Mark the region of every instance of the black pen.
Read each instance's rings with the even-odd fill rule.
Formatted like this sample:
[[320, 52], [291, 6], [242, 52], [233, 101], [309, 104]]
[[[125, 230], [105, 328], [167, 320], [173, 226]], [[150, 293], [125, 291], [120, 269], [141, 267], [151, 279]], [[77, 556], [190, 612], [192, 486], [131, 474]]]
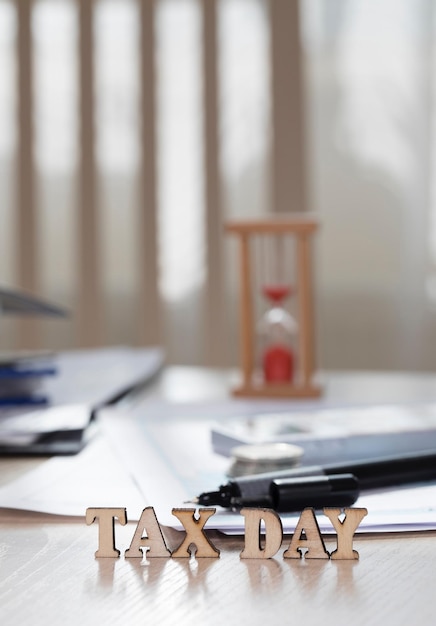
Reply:
[[320, 507], [327, 506], [349, 506], [354, 497], [356, 500], [359, 490], [364, 490], [395, 486], [432, 480], [436, 480], [436, 451], [429, 451], [373, 459], [334, 463], [323, 466], [310, 466], [241, 477], [220, 486], [218, 490], [200, 494], [194, 501], [203, 506], [219, 505], [226, 508], [240, 508], [244, 506], [253, 506], [270, 507], [282, 511], [300, 510], [306, 506]]

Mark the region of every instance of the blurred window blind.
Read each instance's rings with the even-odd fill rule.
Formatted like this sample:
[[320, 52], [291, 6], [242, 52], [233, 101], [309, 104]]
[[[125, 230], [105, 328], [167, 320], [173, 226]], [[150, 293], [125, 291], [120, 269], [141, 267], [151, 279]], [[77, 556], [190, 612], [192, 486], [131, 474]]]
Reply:
[[436, 11], [432, 0], [105, 0], [0, 0], [0, 285], [20, 287], [71, 308], [71, 321], [17, 321], [1, 317], [0, 347], [43, 347], [59, 349], [110, 344], [163, 345], [169, 362], [217, 365], [236, 364], [238, 277], [234, 241], [226, 239], [221, 224], [229, 218], [314, 208], [322, 223], [316, 247], [316, 294], [320, 363], [326, 368], [435, 368], [436, 303], [435, 118], [435, 53]]
[[[79, 118], [78, 67], [78, 33], [77, 8], [71, 0], [46, 0], [34, 3], [31, 18], [33, 74], [32, 96], [33, 110], [25, 113], [32, 116], [34, 129], [33, 138], [33, 162], [35, 173], [35, 211], [34, 234], [36, 263], [33, 290], [49, 295], [58, 301], [73, 306], [72, 297], [77, 285], [77, 236], [75, 216], [78, 199], [78, 182], [77, 178], [79, 154], [78, 137]], [[40, 342], [73, 343], [73, 325], [57, 323], [53, 326], [45, 322], [40, 328]]]
[[[58, 349], [123, 343], [135, 345], [162, 344], [170, 362], [226, 364], [235, 360], [237, 282], [233, 246], [224, 239], [223, 220], [233, 216], [256, 216], [273, 210], [275, 197], [286, 197], [290, 209], [304, 210], [302, 194], [286, 190], [288, 176], [274, 174], [281, 159], [290, 158], [285, 145], [290, 127], [298, 128], [301, 120], [282, 124], [282, 131], [273, 129], [273, 104], [301, 90], [285, 64], [282, 77], [273, 75], [271, 61], [279, 48], [271, 40], [285, 42], [284, 59], [289, 53], [286, 42], [299, 37], [298, 2], [255, 0], [0, 0], [0, 219], [0, 284], [28, 290], [71, 308], [71, 320], [2, 321], [0, 332], [2, 348], [41, 347]], [[296, 155], [302, 147], [293, 146]]]
[[[15, 7], [12, 3], [1, 0], [0, 5], [0, 153], [0, 258], [1, 281], [6, 284], [13, 284], [16, 272], [15, 231], [16, 227], [16, 187], [13, 182], [16, 170], [17, 146], [17, 127], [16, 120], [17, 98], [16, 88], [17, 74], [17, 17]], [[0, 337], [6, 348], [13, 345], [16, 340], [16, 331], [14, 323], [7, 318], [3, 318], [0, 330]]]

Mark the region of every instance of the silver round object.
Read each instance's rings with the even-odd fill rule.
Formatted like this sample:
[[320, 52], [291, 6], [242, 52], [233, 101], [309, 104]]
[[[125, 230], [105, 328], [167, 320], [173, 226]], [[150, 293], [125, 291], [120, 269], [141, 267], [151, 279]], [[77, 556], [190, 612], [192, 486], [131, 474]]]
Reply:
[[233, 477], [272, 471], [279, 469], [289, 468], [298, 465], [304, 452], [302, 448], [293, 444], [283, 443], [266, 443], [262, 444], [246, 444], [237, 446], [231, 450], [232, 463], [227, 473], [229, 476]]

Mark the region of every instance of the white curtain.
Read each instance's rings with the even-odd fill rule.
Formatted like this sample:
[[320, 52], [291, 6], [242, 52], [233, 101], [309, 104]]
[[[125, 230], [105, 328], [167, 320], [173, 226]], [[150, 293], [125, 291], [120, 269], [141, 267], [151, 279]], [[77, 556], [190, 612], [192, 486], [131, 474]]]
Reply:
[[434, 25], [435, 4], [430, 0], [352, 0], [329, 2], [311, 0], [303, 3], [308, 108], [309, 112], [310, 171], [313, 204], [322, 222], [318, 253], [319, 327], [323, 362], [332, 367], [425, 369], [435, 367], [436, 328], [435, 324], [433, 272], [435, 248], [434, 227], [434, 122], [435, 118], [434, 83]]

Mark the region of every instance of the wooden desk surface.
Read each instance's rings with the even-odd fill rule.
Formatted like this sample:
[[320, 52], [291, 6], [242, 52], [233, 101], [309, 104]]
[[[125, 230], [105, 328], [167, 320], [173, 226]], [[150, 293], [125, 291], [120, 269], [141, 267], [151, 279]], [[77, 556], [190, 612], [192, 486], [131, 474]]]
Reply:
[[[211, 625], [234, 624], [295, 624], [299, 619], [303, 625], [348, 623], [359, 624], [434, 624], [436, 601], [435, 587], [436, 533], [405, 534], [358, 537], [353, 544], [360, 554], [360, 561], [283, 561], [282, 550], [271, 560], [240, 560], [239, 555], [243, 547], [243, 539], [213, 535], [214, 544], [222, 551], [219, 559], [116, 559], [94, 559], [97, 546], [97, 527], [85, 525], [84, 519], [58, 518], [43, 515], [1, 510], [0, 515], [0, 622], [2, 626], [29, 624], [115, 624], [182, 625], [203, 622]], [[0, 460], [0, 480], [3, 484], [41, 462], [37, 459], [16, 460], [4, 458]], [[134, 527], [130, 524], [116, 529], [120, 547], [127, 549]], [[419, 377], [415, 393], [436, 390], [436, 377]], [[170, 548], [176, 547], [182, 536], [169, 529], [165, 534]], [[177, 371], [168, 373], [157, 385], [162, 391]], [[333, 549], [334, 539], [326, 537], [327, 549]], [[386, 393], [387, 387], [380, 378], [380, 387]]]
[[[302, 624], [372, 624], [434, 624], [436, 533], [363, 538], [354, 542], [361, 556], [359, 561], [284, 561], [279, 553], [274, 559], [257, 561], [239, 560], [242, 539], [214, 538], [214, 543], [221, 551], [220, 559], [177, 559], [95, 559], [96, 529], [81, 522], [51, 522], [38, 515], [32, 519], [20, 516], [2, 520], [0, 547], [0, 593], [1, 623], [5, 626], [16, 624], [139, 624], [162, 625], [204, 623], [212, 625], [233, 624], [293, 624], [300, 620]], [[173, 536], [172, 547], [177, 543]], [[332, 541], [327, 539], [327, 549]]]

